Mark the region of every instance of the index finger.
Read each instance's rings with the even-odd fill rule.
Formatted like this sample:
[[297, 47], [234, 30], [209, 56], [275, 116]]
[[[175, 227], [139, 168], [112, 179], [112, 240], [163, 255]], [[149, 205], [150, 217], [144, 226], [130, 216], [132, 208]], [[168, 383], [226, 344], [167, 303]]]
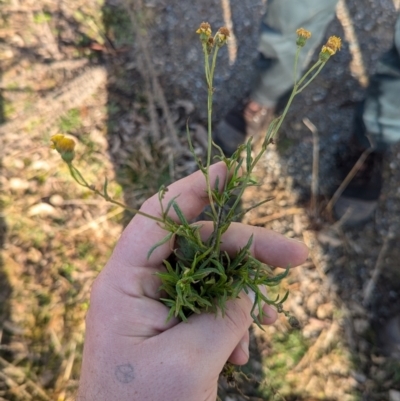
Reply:
[[[159, 265], [162, 261], [168, 257], [171, 252], [171, 247], [168, 242], [156, 248], [149, 260], [147, 257], [148, 252], [155, 244], [163, 239], [168, 233], [155, 221], [151, 219], [137, 214], [131, 221], [125, 229], [115, 248], [113, 255], [126, 264], [133, 266], [152, 266]], [[206, 179], [200, 170], [170, 185], [164, 197], [163, 204], [167, 205], [169, 201], [176, 197], [176, 202], [179, 206], [187, 220], [191, 220], [199, 215], [203, 209], [209, 202], [207, 193]], [[221, 162], [210, 166], [209, 172], [211, 187], [214, 188], [217, 177], [221, 189], [227, 176], [227, 171], [225, 163]], [[143, 212], [157, 217], [161, 217], [161, 209], [159, 201], [158, 193], [147, 200], [139, 210]], [[172, 210], [169, 217], [178, 222], [180, 221]]]

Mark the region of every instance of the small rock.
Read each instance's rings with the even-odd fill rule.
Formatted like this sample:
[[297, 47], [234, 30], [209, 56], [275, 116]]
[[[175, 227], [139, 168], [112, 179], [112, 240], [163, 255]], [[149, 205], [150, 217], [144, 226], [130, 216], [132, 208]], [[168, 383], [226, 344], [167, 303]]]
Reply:
[[320, 304], [322, 304], [324, 300], [324, 297], [318, 292], [313, 292], [308, 298], [306, 302], [306, 306], [310, 314], [315, 315]]
[[322, 320], [327, 319], [331, 319], [333, 314], [334, 308], [332, 303], [325, 303], [320, 305], [319, 304], [316, 314], [318, 318], [318, 319]]
[[393, 390], [389, 390], [389, 401], [400, 401], [400, 391], [395, 390], [391, 389]]
[[46, 171], [50, 170], [50, 165], [47, 161], [43, 160], [37, 160], [32, 163], [30, 167], [34, 170], [46, 170]]
[[352, 373], [353, 378], [357, 381], [357, 382], [362, 384], [363, 383], [367, 380], [366, 376], [362, 373], [354, 371]]
[[300, 235], [304, 229], [304, 225], [300, 216], [295, 214], [293, 217], [293, 231], [294, 231], [296, 235]]
[[14, 54], [12, 50], [10, 49], [2, 49], [4, 50], [0, 50], [0, 55], [1, 59], [5, 60], [10, 59], [14, 57]]
[[9, 180], [9, 185], [12, 190], [17, 191], [21, 191], [25, 190], [29, 188], [29, 182], [20, 178], [14, 177]]
[[29, 249], [27, 256], [28, 261], [29, 261], [33, 263], [38, 263], [42, 258], [42, 253], [37, 249], [32, 247], [32, 248]]
[[49, 204], [45, 203], [41, 202], [43, 203], [36, 204], [29, 208], [28, 212], [28, 216], [32, 217], [35, 216], [54, 216], [57, 212], [55, 208]]
[[57, 194], [53, 195], [52, 195], [49, 200], [51, 204], [55, 206], [59, 206], [63, 205], [64, 201], [63, 197], [61, 195]]
[[303, 336], [306, 338], [317, 337], [326, 326], [326, 323], [320, 320], [316, 319], [310, 319], [309, 323], [302, 329]]

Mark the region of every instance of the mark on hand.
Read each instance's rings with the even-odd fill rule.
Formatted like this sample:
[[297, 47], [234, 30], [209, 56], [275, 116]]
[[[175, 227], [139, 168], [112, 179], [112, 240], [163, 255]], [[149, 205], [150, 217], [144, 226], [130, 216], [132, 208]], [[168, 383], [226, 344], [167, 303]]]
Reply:
[[122, 383], [129, 383], [133, 381], [134, 377], [134, 370], [132, 365], [130, 364], [126, 364], [122, 365], [118, 365], [115, 370], [115, 376], [118, 381]]

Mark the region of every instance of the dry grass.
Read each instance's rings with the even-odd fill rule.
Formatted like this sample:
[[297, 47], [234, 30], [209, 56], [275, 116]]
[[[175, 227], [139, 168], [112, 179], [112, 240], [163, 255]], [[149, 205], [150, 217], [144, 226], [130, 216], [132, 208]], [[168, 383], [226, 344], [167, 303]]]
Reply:
[[[2, 166], [1, 187], [2, 217], [5, 223], [4, 247], [2, 255], [0, 290], [2, 303], [0, 311], [0, 400], [72, 400], [76, 389], [83, 343], [84, 319], [88, 306], [91, 283], [106, 261], [121, 230], [121, 211], [97, 199], [74, 184], [58, 155], [48, 148], [48, 136], [61, 131], [73, 136], [78, 143], [77, 151], [79, 164], [90, 182], [97, 184], [106, 176], [113, 180], [113, 166], [108, 156], [108, 105], [105, 68], [96, 65], [92, 48], [101, 38], [93, 27], [101, 27], [101, 8], [97, 2], [77, 2], [62, 3], [25, 1], [16, 6], [9, 4], [3, 11], [0, 35], [3, 40], [1, 68], [2, 76], [2, 111], [5, 123], [1, 128], [0, 153]], [[122, 195], [121, 189], [114, 183], [109, 191]]]

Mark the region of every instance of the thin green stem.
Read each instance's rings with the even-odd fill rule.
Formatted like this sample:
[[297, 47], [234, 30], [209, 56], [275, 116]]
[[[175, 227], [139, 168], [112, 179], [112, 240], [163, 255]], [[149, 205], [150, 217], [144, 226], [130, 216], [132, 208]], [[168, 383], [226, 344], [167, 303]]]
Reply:
[[135, 209], [128, 206], [107, 196], [98, 190], [88, 183], [82, 175], [79, 170], [70, 163], [67, 163], [70, 173], [73, 179], [80, 185], [90, 190], [104, 199], [110, 203], [123, 208], [129, 211], [143, 216], [149, 218], [153, 220], [161, 223], [165, 223], [164, 220], [140, 211], [140, 210]]
[[298, 88], [310, 74], [318, 67], [322, 64], [325, 64], [320, 60], [318, 60], [305, 74], [299, 81], [296, 85], [297, 85]]
[[271, 134], [271, 139], [274, 137], [279, 130], [281, 126], [283, 121], [285, 118], [288, 111], [293, 100], [296, 95], [296, 92], [298, 84], [296, 84], [292, 91], [292, 92], [289, 99], [281, 116], [280, 117], [278, 122], [276, 126]]
[[208, 68], [208, 104], [207, 108], [208, 116], [208, 143], [207, 154], [206, 173], [205, 175], [208, 195], [211, 209], [216, 222], [218, 216], [217, 212], [215, 208], [209, 174], [209, 168], [211, 164], [212, 146], [212, 112], [213, 92], [214, 90], [213, 85], [213, 81], [217, 55], [218, 51], [218, 46], [215, 46], [212, 61], [211, 70], [209, 63], [209, 58], [207, 53], [205, 53], [206, 63], [206, 68]]
[[210, 85], [209, 70], [210, 72], [209, 63], [209, 56], [207, 50], [207, 46], [204, 42], [202, 46], [203, 47], [204, 59], [205, 74], [207, 85], [208, 86]]
[[296, 85], [297, 79], [297, 70], [298, 60], [301, 49], [300, 45], [299, 47], [298, 45], [297, 48], [295, 56], [294, 68], [294, 72], [293, 79], [294, 85]]
[[226, 218], [227, 222], [228, 221], [232, 220], [232, 217], [235, 211], [241, 200], [243, 194], [248, 185], [250, 178], [251, 171], [246, 171], [246, 175], [245, 179], [241, 185], [239, 194], [236, 197], [235, 201], [228, 214]]
[[321, 70], [325, 64], [320, 60], [318, 60], [294, 86], [289, 99], [282, 114], [279, 119], [279, 121], [271, 134], [271, 140], [279, 130], [286, 115], [294, 98], [299, 93], [299, 87], [304, 81], [315, 69], [319, 67], [317, 73], [313, 75], [311, 79], [302, 87], [300, 91], [304, 89], [315, 77]]
[[306, 88], [316, 77], [320, 72], [325, 65], [325, 63], [322, 63], [318, 69], [314, 74], [301, 88], [297, 89], [296, 94], [298, 94]]

